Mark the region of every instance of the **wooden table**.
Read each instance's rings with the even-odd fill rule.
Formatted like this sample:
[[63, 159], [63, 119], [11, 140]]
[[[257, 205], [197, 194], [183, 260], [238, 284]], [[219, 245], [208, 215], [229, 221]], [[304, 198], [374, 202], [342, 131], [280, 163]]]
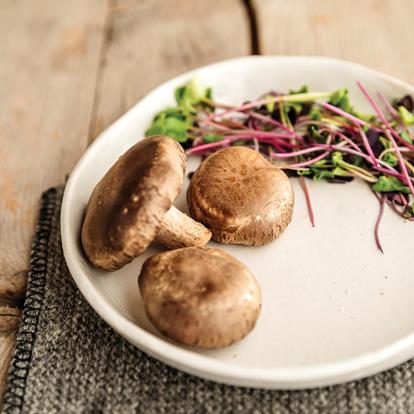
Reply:
[[73, 0], [66, 2], [51, 0], [3, 0], [0, 4], [0, 317], [0, 396], [4, 386], [25, 290], [31, 239], [33, 234], [40, 194], [46, 188], [63, 183], [77, 161], [94, 138], [150, 90], [164, 80], [192, 68], [224, 59], [254, 53], [328, 55], [358, 62], [414, 83], [414, 55], [411, 45], [414, 38], [414, 2], [410, 0], [223, 0]]

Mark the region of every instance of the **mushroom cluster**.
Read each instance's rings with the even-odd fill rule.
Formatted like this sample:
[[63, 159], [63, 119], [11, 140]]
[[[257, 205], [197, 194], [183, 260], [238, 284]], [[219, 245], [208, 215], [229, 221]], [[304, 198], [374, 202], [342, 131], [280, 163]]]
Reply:
[[173, 203], [182, 190], [186, 165], [186, 156], [181, 146], [173, 139], [162, 136], [153, 136], [141, 140], [118, 159], [96, 186], [89, 199], [81, 232], [82, 245], [86, 256], [93, 265], [108, 271], [119, 269], [140, 255], [155, 238], [171, 250], [152, 256], [144, 262], [137, 282], [147, 315], [160, 332], [183, 345], [207, 348], [219, 348], [228, 346], [244, 337], [254, 328], [261, 309], [261, 295], [258, 283], [245, 265], [220, 249], [205, 247], [211, 237], [218, 242], [228, 244], [261, 245], [271, 242], [283, 232], [291, 220], [294, 200], [292, 188], [286, 175], [255, 151], [244, 147], [232, 147], [218, 151], [207, 158], [192, 177], [187, 194], [190, 217], [175, 208]]

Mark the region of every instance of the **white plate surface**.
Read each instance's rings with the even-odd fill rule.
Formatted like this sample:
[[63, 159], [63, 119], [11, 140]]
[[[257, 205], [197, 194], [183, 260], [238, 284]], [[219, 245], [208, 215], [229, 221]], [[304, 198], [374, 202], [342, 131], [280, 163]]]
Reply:
[[[158, 250], [153, 248], [116, 273], [106, 273], [90, 266], [82, 253], [79, 241], [79, 234], [83, 212], [93, 187], [120, 155], [143, 136], [155, 113], [173, 103], [173, 90], [196, 75], [206, 84], [213, 87], [215, 98], [232, 104], [254, 98], [271, 89], [284, 91], [307, 84], [312, 91], [329, 91], [342, 87], [350, 88], [352, 101], [360, 110], [371, 111], [355, 84], [358, 79], [373, 93], [380, 92], [390, 98], [414, 92], [414, 88], [400, 81], [353, 63], [318, 57], [241, 57], [240, 58], [204, 67], [175, 78], [155, 89], [101, 135], [87, 151], [75, 168], [66, 186], [61, 217], [62, 238], [65, 257], [74, 280], [87, 300], [100, 316], [127, 340], [161, 361], [192, 374], [217, 381], [237, 385], [268, 388], [304, 388], [338, 383], [366, 376], [394, 366], [414, 356], [414, 223], [405, 222], [387, 208], [381, 229], [385, 254], [381, 255], [375, 247], [373, 230], [379, 204], [365, 183], [358, 182], [342, 185], [314, 182], [309, 184], [317, 221], [316, 229], [310, 226], [304, 198], [295, 178], [293, 182], [296, 198], [293, 221], [281, 238], [264, 247], [219, 246], [245, 263], [258, 278], [263, 294], [263, 311], [255, 329], [246, 339], [226, 349], [213, 351], [187, 349], [176, 345], [159, 335], [145, 315], [137, 286], [137, 278], [142, 262]], [[175, 205], [185, 211], [185, 190]], [[187, 171], [194, 171], [199, 160], [192, 157]]]

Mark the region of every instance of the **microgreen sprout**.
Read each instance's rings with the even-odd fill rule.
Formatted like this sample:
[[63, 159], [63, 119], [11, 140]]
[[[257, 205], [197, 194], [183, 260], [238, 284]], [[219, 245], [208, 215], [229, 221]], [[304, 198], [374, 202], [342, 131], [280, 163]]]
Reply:
[[146, 135], [164, 134], [174, 138], [187, 150], [187, 154], [206, 155], [228, 146], [245, 145], [257, 151], [289, 175], [299, 177], [301, 186], [304, 192], [310, 220], [314, 227], [315, 221], [309, 192], [305, 179], [324, 180], [333, 183], [345, 183], [359, 177], [367, 183], [380, 202], [380, 211], [375, 223], [375, 241], [379, 250], [383, 252], [379, 234], [379, 228], [386, 203], [404, 219], [414, 222], [414, 99], [409, 95], [391, 101], [381, 94], [376, 95], [384, 111], [362, 84], [357, 82], [359, 88], [371, 106], [375, 115], [360, 113], [352, 106], [348, 89], [344, 88], [331, 92], [309, 92], [306, 86], [288, 93], [271, 91], [252, 101], [237, 106], [214, 101], [211, 88], [204, 87], [200, 81], [192, 80], [175, 91], [176, 106], [167, 108], [156, 115]]

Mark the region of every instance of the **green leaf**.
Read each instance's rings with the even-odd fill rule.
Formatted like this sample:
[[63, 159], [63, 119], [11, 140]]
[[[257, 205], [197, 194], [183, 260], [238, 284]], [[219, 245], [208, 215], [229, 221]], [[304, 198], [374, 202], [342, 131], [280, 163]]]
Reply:
[[410, 125], [414, 124], [414, 114], [410, 112], [403, 106], [399, 106], [398, 109], [401, 119], [405, 125]]
[[175, 91], [175, 99], [177, 104], [180, 105], [180, 102], [182, 102], [184, 98], [186, 89], [186, 86], [179, 86], [181, 87], [177, 87]]
[[335, 176], [348, 177], [353, 175], [348, 172], [348, 171], [340, 167], [335, 167], [332, 171], [333, 175]]
[[344, 110], [344, 111], [349, 112], [353, 109], [350, 104], [349, 96], [349, 93], [347, 88], [343, 88], [333, 92], [330, 96], [329, 103]]
[[175, 139], [176, 141], [181, 143], [186, 142], [188, 138], [186, 132], [172, 129], [167, 129], [165, 135]]
[[155, 135], [163, 135], [164, 133], [164, 131], [162, 127], [154, 125], [155, 126], [152, 126], [148, 129], [146, 130], [145, 135], [147, 137]]
[[177, 108], [168, 108], [156, 115], [153, 122], [151, 126], [145, 133], [146, 136], [157, 135], [165, 135], [169, 136], [173, 138], [179, 142], [184, 142], [188, 140], [187, 132], [188, 128], [192, 125], [193, 121], [191, 117], [185, 114], [181, 109]]
[[298, 94], [308, 93], [308, 87], [307, 85], [303, 85], [297, 90], [289, 90], [289, 95], [293, 95]]
[[312, 171], [309, 169], [305, 170], [298, 170], [296, 171], [299, 177], [300, 176], [308, 176], [312, 174]]
[[175, 139], [179, 142], [185, 142], [187, 139], [187, 123], [184, 121], [174, 117], [167, 117], [164, 122], [165, 134]]
[[[356, 110], [352, 107], [350, 107], [350, 109], [349, 113], [355, 116], [360, 119], [370, 123], [374, 123], [376, 119], [376, 116], [371, 114], [365, 114], [360, 112]], [[364, 129], [366, 133], [368, 131]], [[366, 128], [369, 129], [369, 127]]]
[[[273, 112], [275, 108], [275, 104], [277, 104], [273, 101], [271, 102], [267, 102], [265, 106], [269, 113], [273, 113]], [[271, 95], [266, 95], [264, 99], [272, 99], [275, 97]]]
[[223, 139], [224, 139], [224, 135], [220, 134], [207, 134], [203, 136], [203, 141], [206, 143], [211, 143], [219, 141]]
[[400, 133], [401, 138], [405, 140], [407, 142], [411, 144], [413, 144], [413, 142], [410, 136], [407, 131], [404, 131]]
[[332, 161], [335, 165], [339, 165], [340, 166], [343, 162], [343, 157], [341, 152], [337, 151], [334, 151], [331, 157]]
[[170, 107], [165, 109], [159, 113], [155, 116], [154, 121], [156, 121], [160, 119], [164, 119], [170, 117], [178, 118], [179, 119], [184, 120], [188, 120], [191, 115], [189, 112], [187, 112], [180, 108], [172, 107]]
[[175, 98], [177, 103], [179, 107], [190, 112], [195, 113], [196, 111], [196, 107], [199, 103], [205, 99], [211, 99], [212, 92], [211, 88], [205, 88], [202, 84], [196, 77], [191, 80], [184, 86], [178, 87], [175, 92]]
[[390, 140], [383, 137], [379, 137], [379, 139], [381, 143], [384, 148], [384, 149], [388, 149], [392, 148], [392, 144]]
[[349, 92], [347, 88], [343, 88], [335, 91], [331, 94], [329, 99], [329, 103], [344, 110], [344, 111], [357, 117], [358, 118], [363, 120], [367, 122], [373, 122], [375, 119], [375, 115], [364, 114], [354, 109], [350, 102]]
[[412, 213], [414, 216], [414, 201], [411, 206]]
[[352, 165], [354, 165], [358, 167], [363, 167], [364, 162], [364, 158], [360, 156], [356, 155], [353, 155], [351, 159], [352, 161], [351, 160]]
[[285, 106], [285, 110], [287, 114], [291, 109], [294, 110], [298, 115], [302, 110], [302, 104], [293, 102], [291, 103], [286, 103]]
[[329, 162], [325, 159], [321, 160], [320, 160], [312, 164], [313, 167], [323, 167]]
[[324, 143], [326, 142], [326, 138], [320, 133], [319, 134], [318, 128], [319, 130], [318, 126], [312, 125], [311, 124], [308, 128], [308, 132], [310, 137], [314, 140], [319, 143]]
[[315, 180], [331, 178], [334, 178], [334, 175], [332, 171], [322, 170], [311, 168], [311, 169], [314, 173], [313, 179]]
[[309, 115], [312, 120], [319, 121], [321, 119], [322, 115], [321, 116], [321, 111], [320, 107], [314, 106], [313, 106], [310, 111]]
[[187, 125], [186, 121], [180, 119], [175, 117], [166, 117], [164, 121], [163, 121], [165, 125], [166, 129], [185, 130], [186, 130], [187, 126]]
[[409, 187], [405, 185], [399, 180], [395, 177], [381, 175], [383, 176], [380, 176], [378, 181], [372, 186], [373, 191], [380, 192], [391, 192], [396, 191], [406, 193], [410, 193], [410, 191]]
[[383, 158], [383, 161], [387, 163], [391, 166], [395, 166], [398, 165], [398, 160], [397, 156], [393, 153], [389, 152], [390, 153], [386, 153]]
[[210, 100], [212, 100], [212, 89], [211, 87], [207, 87], [205, 94], [205, 97]]

